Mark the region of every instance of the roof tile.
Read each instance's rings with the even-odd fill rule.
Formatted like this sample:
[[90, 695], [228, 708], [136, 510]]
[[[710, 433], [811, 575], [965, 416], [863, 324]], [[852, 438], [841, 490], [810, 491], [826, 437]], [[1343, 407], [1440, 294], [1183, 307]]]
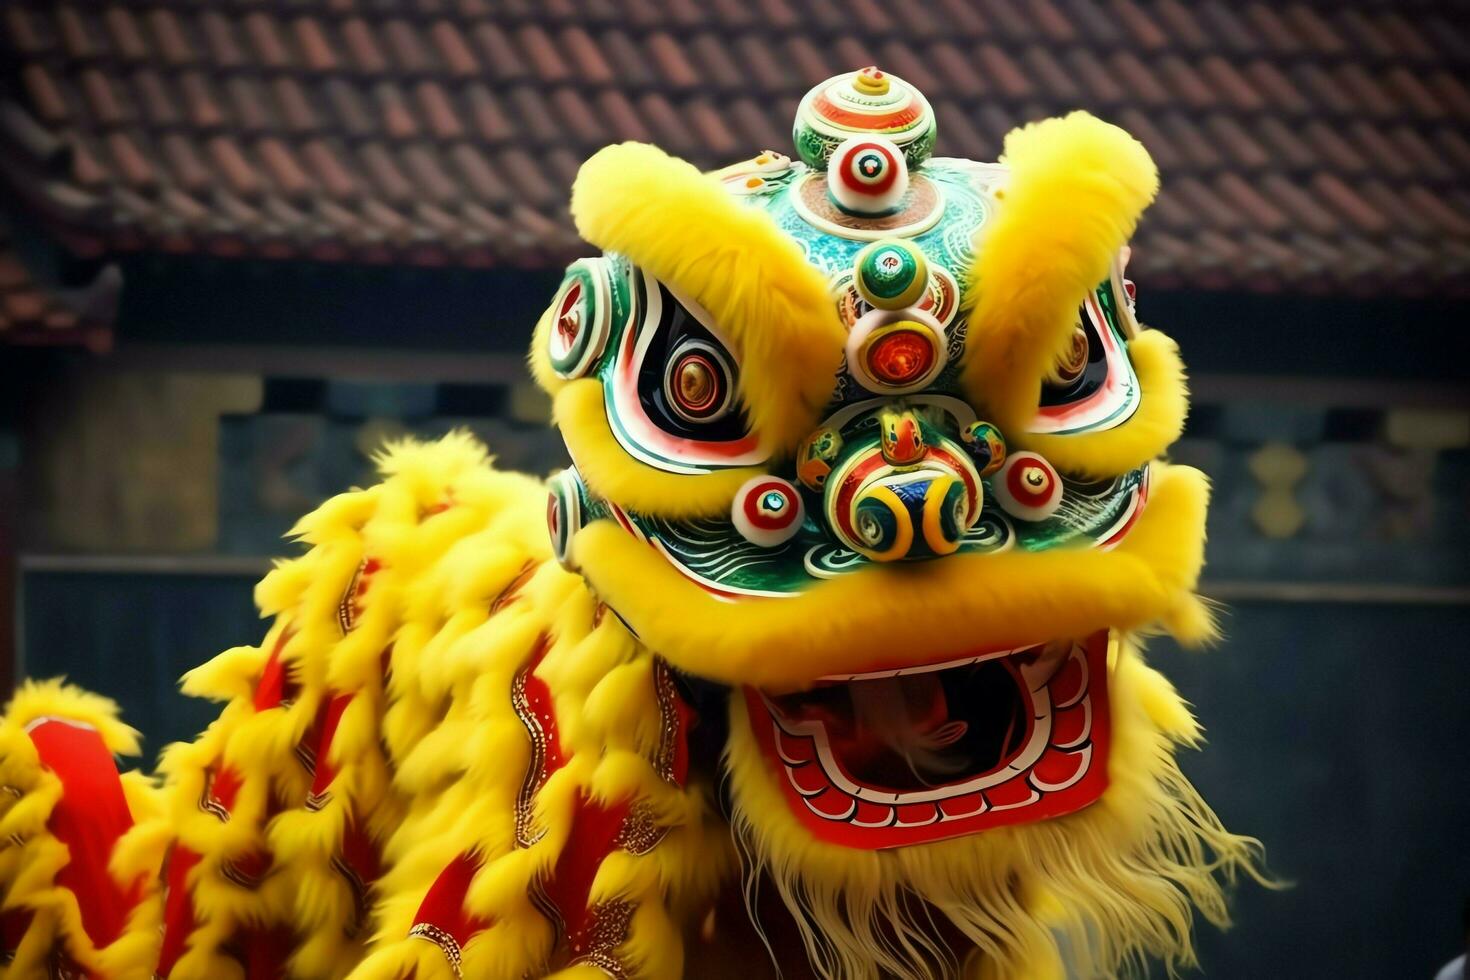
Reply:
[[465, 88], [465, 97], [478, 139], [484, 142], [493, 144], [511, 139], [515, 131], [513, 126], [497, 98], [486, 86], [480, 83], [473, 83]]
[[287, 128], [296, 133], [309, 133], [319, 128], [319, 121], [313, 107], [302, 86], [293, 78], [283, 76], [272, 80], [271, 88], [282, 119]]
[[453, 76], [466, 78], [478, 75], [481, 69], [469, 43], [456, 25], [449, 21], [441, 20], [435, 22], [429, 29], [430, 38], [434, 45], [442, 62]]
[[59, 6], [55, 12], [56, 25], [62, 49], [69, 58], [81, 61], [91, 59], [99, 53], [99, 45], [94, 39], [86, 19], [74, 6]]
[[615, 74], [625, 89], [642, 90], [654, 84], [654, 75], [642, 51], [626, 34], [619, 30], [605, 32], [600, 37], [602, 51], [612, 66]]
[[753, 100], [749, 98], [738, 98], [729, 105], [728, 112], [733, 125], [733, 130], [741, 141], [741, 148], [751, 154], [761, 150], [772, 149], [782, 145], [788, 137], [785, 127]]
[[257, 152], [265, 171], [279, 190], [290, 197], [303, 197], [316, 186], [285, 142], [275, 137], [269, 137], [258, 141]]
[[570, 73], [556, 46], [546, 32], [540, 26], [532, 24], [523, 27], [516, 31], [516, 41], [519, 47], [541, 80], [548, 83], [564, 81]]
[[981, 97], [989, 89], [976, 69], [968, 51], [963, 52], [952, 43], [945, 41], [934, 44], [929, 50], [928, 57], [933, 63], [936, 71], [945, 79], [947, 91], [958, 97], [969, 99]]
[[1435, 120], [1442, 118], [1446, 115], [1445, 108], [1436, 97], [1415, 74], [1399, 66], [1389, 69], [1385, 81], [1387, 86], [1398, 95], [1399, 99], [1421, 118]]
[[1209, 56], [1201, 62], [1201, 72], [1208, 84], [1220, 93], [1222, 101], [1241, 111], [1250, 112], [1262, 108], [1263, 100], [1247, 78], [1241, 74], [1231, 61], [1217, 56]]
[[1099, 61], [1094, 52], [1084, 47], [1080, 47], [1065, 55], [1067, 65], [1092, 100], [1103, 106], [1110, 106], [1128, 101], [1130, 94], [1113, 73]]
[[184, 190], [193, 193], [207, 192], [213, 183], [213, 173], [199, 156], [195, 143], [181, 134], [175, 133], [165, 136], [161, 142], [161, 150], [174, 182]]
[[314, 18], [302, 16], [296, 19], [292, 25], [298, 49], [301, 51], [303, 64], [312, 71], [323, 72], [335, 70], [338, 66], [338, 60], [320, 22]]
[[356, 69], [363, 74], [376, 75], [384, 73], [387, 69], [387, 61], [380, 48], [375, 34], [365, 21], [359, 18], [353, 18], [341, 23], [341, 36]]
[[836, 70], [821, 54], [813, 42], [801, 35], [794, 35], [786, 39], [782, 47], [804, 88], [815, 85], [834, 74]]
[[559, 43], [571, 64], [575, 66], [577, 75], [583, 82], [598, 85], [612, 84], [616, 79], [614, 72], [590, 34], [581, 27], [574, 26], [566, 29], [560, 34]]
[[180, 83], [190, 122], [196, 128], [202, 130], [211, 130], [222, 126], [226, 120], [217, 91], [212, 80], [202, 72], [188, 72], [181, 76]]
[[1295, 128], [1290, 128], [1282, 120], [1274, 118], [1265, 118], [1257, 121], [1254, 127], [1256, 133], [1266, 145], [1275, 159], [1284, 165], [1284, 169], [1291, 171], [1305, 170], [1318, 165], [1318, 158], [1299, 134]]
[[464, 134], [464, 128], [452, 103], [444, 88], [436, 81], [425, 80], [418, 82], [414, 89], [418, 106], [430, 132], [439, 140], [449, 140], [458, 138]]
[[1130, 46], [1146, 52], [1150, 52], [1162, 50], [1170, 46], [1170, 40], [1153, 16], [1131, 0], [1112, 0], [1110, 7], [1125, 31]]
[[22, 83], [33, 107], [42, 121], [57, 124], [65, 122], [69, 115], [66, 98], [44, 64], [35, 63], [26, 66], [21, 73]]
[[234, 23], [218, 11], [209, 10], [201, 14], [200, 21], [203, 35], [206, 40], [208, 48], [208, 57], [214, 64], [223, 69], [235, 69], [245, 64], [246, 60], [238, 39]]
[[254, 169], [245, 156], [234, 138], [221, 135], [210, 139], [207, 145], [209, 153], [215, 166], [224, 178], [227, 186], [239, 194], [250, 196], [256, 193], [260, 187], [260, 180]]
[[304, 144], [301, 152], [302, 158], [322, 189], [333, 198], [344, 199], [354, 197], [359, 191], [358, 181], [344, 163], [344, 157], [325, 140], [315, 139]]
[[246, 34], [261, 65], [270, 69], [283, 69], [289, 67], [291, 61], [289, 51], [274, 19], [264, 12], [256, 12], [246, 15], [243, 22]]
[[1197, 12], [1206, 29], [1216, 41], [1216, 46], [1230, 52], [1248, 56], [1259, 53], [1260, 43], [1240, 18], [1235, 7], [1213, 0], [1199, 5]]
[[142, 109], [143, 117], [152, 125], [165, 129], [174, 127], [181, 122], [182, 117], [176, 101], [158, 72], [142, 68], [133, 77], [134, 89]]
[[1389, 224], [1386, 218], [1376, 210], [1345, 182], [1330, 173], [1322, 172], [1313, 177], [1312, 187], [1336, 212], [1369, 233], [1380, 234], [1388, 230]]
[[613, 139], [617, 141], [631, 141], [648, 142], [652, 137], [643, 118], [621, 90], [609, 89], [599, 93], [596, 99], [598, 110], [611, 130]]
[[1031, 94], [1032, 86], [1016, 63], [999, 46], [988, 44], [980, 46], [979, 61], [988, 81], [1000, 92], [1012, 97], [1021, 98]]
[[1274, 62], [1257, 59], [1246, 66], [1245, 73], [1249, 83], [1260, 96], [1264, 103], [1291, 115], [1303, 114], [1309, 111], [1311, 104]]
[[683, 48], [666, 32], [657, 32], [647, 37], [646, 46], [653, 63], [657, 65], [665, 83], [677, 90], [692, 88], [699, 83], [699, 75], [685, 56]]
[[104, 19], [113, 47], [114, 53], [124, 61], [133, 62], [143, 61], [149, 57], [151, 53], [145, 41], [144, 36], [132, 11], [119, 6], [114, 6], [107, 9]]
[[708, 153], [724, 158], [735, 156], [743, 151], [748, 152], [731, 131], [724, 113], [716, 110], [710, 102], [702, 99], [694, 99], [683, 107], [683, 115], [687, 120], [704, 153]]
[[1193, 66], [1177, 56], [1169, 55], [1157, 61], [1157, 74], [1166, 88], [1193, 109], [1209, 108], [1218, 104], [1218, 96], [1215, 88], [1206, 82], [1203, 76]]
[[1140, 104], [1151, 107], [1167, 104], [1170, 100], [1169, 94], [1152, 71], [1138, 58], [1131, 51], [1116, 51], [1109, 60], [1109, 64], [1120, 81]]
[[580, 144], [595, 147], [607, 141], [608, 137], [595, 112], [580, 92], [571, 88], [559, 88], [551, 94], [551, 101], [567, 131]]
[[484, 59], [484, 65], [501, 81], [511, 81], [526, 77], [526, 66], [522, 63], [519, 52], [502, 30], [489, 21], [483, 21], [476, 25], [471, 34]]
[[165, 61], [176, 66], [191, 65], [196, 59], [196, 53], [181, 24], [173, 11], [161, 8], [150, 11], [148, 15], [148, 23], [160, 53]]
[[18, 4], [6, 4], [3, 14], [9, 39], [18, 53], [26, 55], [37, 55], [47, 52], [51, 45], [51, 40], [43, 25], [44, 17], [37, 15]]
[[1301, 42], [1295, 35], [1293, 29], [1272, 6], [1259, 2], [1253, 2], [1246, 7], [1245, 15], [1266, 47], [1277, 55], [1291, 56], [1297, 54], [1301, 48]]
[[1204, 128], [1216, 145], [1222, 147], [1225, 153], [1237, 163], [1240, 169], [1247, 171], [1257, 171], [1266, 167], [1273, 161], [1269, 151], [1261, 145], [1233, 115], [1213, 114], [1204, 121]]

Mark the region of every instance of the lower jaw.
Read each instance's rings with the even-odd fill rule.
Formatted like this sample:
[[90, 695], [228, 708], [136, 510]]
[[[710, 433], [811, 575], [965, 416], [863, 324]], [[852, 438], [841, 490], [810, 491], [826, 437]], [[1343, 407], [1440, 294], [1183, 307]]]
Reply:
[[1110, 634], [1105, 629], [1072, 643], [1061, 660], [1043, 674], [1035, 668], [1037, 647], [981, 654], [948, 663], [944, 669], [963, 669], [969, 661], [1006, 659], [1029, 719], [1025, 734], [1004, 757], [946, 780], [934, 780], [916, 787], [868, 785], [848, 770], [824, 723], [792, 717], [760, 690], [748, 686], [742, 690], [753, 735], [790, 811], [816, 838], [837, 845], [869, 850], [914, 845], [964, 836], [999, 827], [1059, 817], [1094, 803], [1106, 789], [1110, 723], [1107, 683]]

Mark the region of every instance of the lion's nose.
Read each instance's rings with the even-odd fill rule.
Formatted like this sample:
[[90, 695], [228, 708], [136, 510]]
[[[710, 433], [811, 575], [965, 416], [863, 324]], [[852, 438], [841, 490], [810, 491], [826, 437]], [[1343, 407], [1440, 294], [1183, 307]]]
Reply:
[[878, 413], [876, 431], [870, 428], [857, 439], [843, 445], [830, 474], [822, 474], [824, 519], [837, 538], [846, 546], [876, 562], [946, 555], [957, 551], [964, 536], [980, 515], [984, 495], [980, 475], [966, 448], [927, 425], [912, 410], [884, 409]]
[[937, 468], [885, 476], [858, 490], [850, 506], [850, 521], [840, 528], [841, 535], [851, 547], [873, 560], [888, 561], [924, 555], [942, 555], [954, 552], [971, 523], [970, 504], [964, 483], [958, 475]]

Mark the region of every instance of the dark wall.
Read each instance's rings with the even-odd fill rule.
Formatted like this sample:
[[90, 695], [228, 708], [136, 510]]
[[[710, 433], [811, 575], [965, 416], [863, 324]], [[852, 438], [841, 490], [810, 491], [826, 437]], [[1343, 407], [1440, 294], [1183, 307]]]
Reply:
[[73, 683], [116, 699], [127, 722], [144, 733], [145, 766], [150, 769], [158, 750], [169, 742], [191, 738], [217, 716], [219, 706], [178, 694], [180, 675], [232, 645], [259, 643], [267, 628], [252, 604], [253, 575], [226, 575], [57, 572], [31, 570], [22, 575], [22, 648], [25, 652], [24, 675], [37, 678], [65, 675]]
[[1264, 602], [1236, 604], [1225, 621], [1229, 637], [1223, 648], [1188, 654], [1160, 640], [1151, 649], [1151, 660], [1171, 677], [1207, 728], [1209, 745], [1183, 759], [1186, 770], [1231, 829], [1263, 839], [1272, 871], [1293, 886], [1277, 893], [1246, 883], [1237, 892], [1235, 928], [1223, 935], [1205, 925], [1200, 933], [1201, 962], [1210, 977], [1428, 978], [1463, 947], [1460, 910], [1470, 891], [1470, 764], [1470, 660], [1464, 639], [1470, 631], [1470, 607], [1292, 603]]

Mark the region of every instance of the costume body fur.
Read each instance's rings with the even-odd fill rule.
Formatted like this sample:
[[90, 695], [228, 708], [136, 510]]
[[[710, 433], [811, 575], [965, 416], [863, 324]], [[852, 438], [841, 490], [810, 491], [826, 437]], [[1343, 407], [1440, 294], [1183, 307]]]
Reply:
[[[575, 797], [646, 801], [667, 836], [648, 854], [614, 851], [602, 860], [588, 901], [630, 903], [637, 908], [613, 956], [625, 976], [681, 977], [685, 925], [737, 876], [727, 829], [707, 780], [671, 788], [654, 770], [660, 716], [652, 681], [655, 658], [614, 616], [601, 616], [586, 582], [549, 561], [540, 527], [544, 491], [530, 479], [495, 471], [469, 439], [453, 437], [434, 445], [401, 445], [383, 456], [384, 483], [334, 498], [296, 528], [310, 552], [278, 566], [256, 591], [261, 607], [278, 618], [261, 646], [229, 650], [186, 677], [185, 690], [224, 701], [221, 717], [197, 741], [166, 752], [162, 790], [134, 784], [136, 825], [113, 864], [124, 877], [157, 867], [164, 841], [201, 855], [186, 883], [197, 921], [170, 978], [246, 976], [235, 949], [244, 937], [294, 930], [291, 976], [364, 979], [451, 977], [442, 949], [408, 933], [429, 886], [456, 856], [470, 849], [484, 858], [464, 901], [476, 917], [494, 922], [464, 945], [461, 972], [466, 977], [545, 975], [557, 965], [556, 935], [530, 897], [567, 845]], [[966, 969], [1036, 977], [1056, 964], [1055, 927], [1103, 973], [1143, 953], [1188, 963], [1191, 903], [1217, 922], [1226, 915], [1214, 873], [1248, 859], [1249, 841], [1226, 834], [1176, 769], [1173, 747], [1197, 742], [1200, 733], [1177, 694], [1127, 643], [1113, 656], [1114, 738], [1110, 788], [1098, 805], [1066, 817], [897, 852], [855, 852], [811, 840], [794, 822], [751, 743], [737, 697], [727, 755], [736, 829], [751, 864], [808, 913], [814, 956], [833, 976], [900, 975], [928, 947], [918, 895], [978, 945]], [[7, 904], [57, 909], [51, 930], [99, 977], [149, 976], [163, 900], [156, 891], [139, 904], [124, 942], [129, 956], [92, 960], [57, 888], [38, 900], [35, 887], [60, 861], [35, 846], [0, 851]], [[537, 795], [535, 821], [547, 831], [529, 849], [515, 846], [516, 800], [528, 761], [528, 739], [508, 692], [544, 637], [551, 642], [534, 669], [553, 691], [568, 762]], [[8, 740], [37, 713], [96, 718], [114, 751], [133, 750], [132, 736], [97, 701], [50, 686], [26, 690], [11, 707], [3, 733]], [[365, 826], [384, 863], [364, 923], [348, 879], [335, 866], [346, 827]], [[351, 694], [326, 753], [336, 773], [320, 802], [301, 756], [323, 704]], [[295, 691], [288, 703], [256, 708], [265, 668], [276, 648]], [[229, 767], [241, 783], [227, 819], [200, 803], [207, 781]], [[0, 830], [25, 833], [43, 827], [50, 800], [21, 812], [38, 788], [9, 807]], [[10, 776], [24, 752], [5, 755], [6, 785], [46, 779], [36, 768]], [[338, 611], [345, 595], [358, 597], [351, 628], [344, 633]], [[261, 853], [255, 877], [231, 873], [231, 866]], [[7, 976], [45, 975], [18, 957]], [[358, 571], [370, 557], [379, 565], [364, 589]], [[38, 709], [43, 692], [72, 702]]]
[[[800, 927], [812, 966], [825, 977], [1060, 977], [1059, 933], [1085, 975], [1109, 975], [1157, 957], [1170, 969], [1192, 963], [1191, 910], [1223, 923], [1222, 881], [1254, 865], [1255, 842], [1227, 833], [1179, 772], [1173, 753], [1201, 736], [1181, 698], [1143, 659], [1135, 637], [1158, 627], [1194, 643], [1214, 635], [1210, 612], [1196, 595], [1208, 486], [1201, 473], [1157, 460], [1181, 428], [1186, 400], [1182, 368], [1169, 338], [1146, 330], [1129, 340], [1143, 404], [1113, 429], [1067, 437], [1026, 435], [1024, 421], [1085, 292], [1099, 282], [1157, 186], [1151, 161], [1128, 136], [1087, 116], [1067, 117], [1012, 134], [1005, 208], [976, 251], [970, 356], [961, 375], [968, 400], [1067, 472], [1099, 477], [1150, 464], [1148, 506], [1116, 548], [970, 554], [863, 570], [777, 601], [725, 603], [698, 589], [611, 520], [592, 521], [574, 534], [575, 572], [553, 561], [545, 530], [546, 487], [497, 469], [468, 437], [391, 447], [381, 458], [382, 483], [331, 499], [294, 529], [307, 553], [279, 565], [257, 588], [258, 605], [275, 622], [260, 645], [229, 650], [185, 677], [185, 692], [221, 702], [220, 718], [196, 740], [165, 752], [159, 786], [128, 778], [129, 829], [100, 873], [138, 892], [121, 937], [99, 949], [57, 874], [76, 860], [51, 832], [70, 801], [37, 755], [26, 725], [49, 714], [85, 721], [115, 754], [134, 745], [106, 704], [52, 684], [23, 690], [0, 728], [1, 829], [23, 843], [0, 852], [4, 907], [33, 914], [7, 976], [41, 976], [59, 948], [90, 976], [195, 980], [285, 975], [332, 980], [698, 975], [687, 945], [720, 889], [770, 883]], [[1061, 816], [883, 852], [822, 843], [797, 821], [755, 745], [738, 695], [692, 710], [668, 677], [788, 691], [912, 648], [935, 661], [981, 644], [996, 649], [1111, 630], [1109, 786], [1092, 806]], [[717, 182], [647, 146], [603, 150], [578, 177], [572, 210], [587, 240], [626, 255], [714, 315], [744, 367], [740, 397], [762, 445], [779, 461], [819, 420], [844, 338], [823, 280], [764, 217], [733, 202]], [[611, 433], [599, 379], [560, 379], [546, 361], [544, 317], [531, 356], [587, 485], [602, 498], [674, 521], [727, 513], [739, 485], [763, 466], [684, 476], [658, 471], [623, 452]], [[729, 736], [698, 758], [691, 726], [724, 727]]]

